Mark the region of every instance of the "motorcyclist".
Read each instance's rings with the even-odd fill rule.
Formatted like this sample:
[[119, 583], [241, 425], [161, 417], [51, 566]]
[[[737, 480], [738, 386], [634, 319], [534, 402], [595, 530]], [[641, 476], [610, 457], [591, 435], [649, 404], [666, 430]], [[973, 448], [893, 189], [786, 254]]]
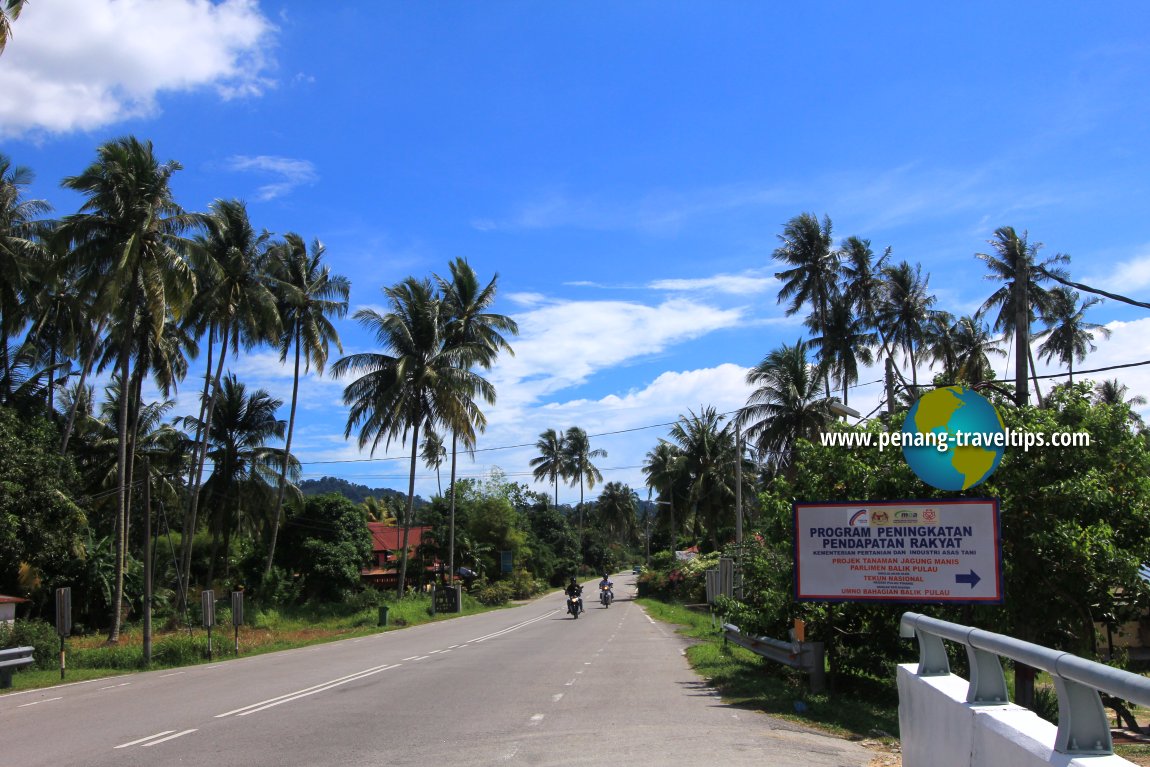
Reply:
[[569, 583], [565, 589], [565, 593], [571, 601], [581, 598], [582, 586], [578, 584], [574, 574], [571, 578]]
[[606, 590], [609, 601], [613, 601], [613, 583], [609, 578], [608, 574], [604, 573], [602, 579], [599, 583], [599, 588], [600, 592]]

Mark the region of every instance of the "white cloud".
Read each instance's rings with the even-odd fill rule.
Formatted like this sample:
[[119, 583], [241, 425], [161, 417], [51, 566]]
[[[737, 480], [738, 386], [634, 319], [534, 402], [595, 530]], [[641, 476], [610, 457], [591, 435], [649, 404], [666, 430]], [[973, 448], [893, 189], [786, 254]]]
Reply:
[[756, 295], [775, 288], [779, 283], [772, 277], [763, 277], [752, 271], [739, 274], [721, 274], [706, 278], [690, 279], [664, 279], [651, 282], [648, 286], [653, 289], [680, 292], [693, 292], [704, 291], [738, 295]]
[[1139, 249], [1139, 254], [1130, 259], [1118, 262], [1112, 265], [1105, 274], [1093, 275], [1082, 278], [1082, 283], [1127, 295], [1132, 291], [1143, 289], [1150, 285], [1150, 245], [1145, 245]]
[[269, 175], [277, 180], [259, 187], [256, 199], [260, 201], [267, 201], [287, 194], [299, 186], [313, 183], [319, 178], [314, 166], [310, 161], [274, 156], [262, 155], [258, 156], [234, 156], [228, 159], [229, 170], [241, 172], [256, 172], [263, 175]]
[[159, 93], [213, 88], [224, 99], [258, 94], [272, 84], [265, 73], [274, 26], [260, 11], [256, 0], [227, 0], [217, 3], [206, 0], [38, 0], [28, 4], [15, 26], [0, 68], [0, 135], [20, 135], [39, 132], [58, 133], [95, 129], [130, 118], [156, 114]]

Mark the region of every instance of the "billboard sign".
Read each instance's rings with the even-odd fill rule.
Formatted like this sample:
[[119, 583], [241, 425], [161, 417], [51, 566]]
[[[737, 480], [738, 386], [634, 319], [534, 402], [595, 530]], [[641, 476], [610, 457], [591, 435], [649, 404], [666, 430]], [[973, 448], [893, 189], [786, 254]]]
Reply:
[[931, 500], [794, 503], [795, 599], [802, 601], [870, 601], [923, 603], [1000, 603], [1004, 600], [998, 501], [994, 499]]

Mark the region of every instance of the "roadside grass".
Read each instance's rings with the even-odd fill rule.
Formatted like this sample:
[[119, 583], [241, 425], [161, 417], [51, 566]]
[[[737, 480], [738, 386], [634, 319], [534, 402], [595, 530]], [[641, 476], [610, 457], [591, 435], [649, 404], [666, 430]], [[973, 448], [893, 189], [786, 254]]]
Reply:
[[[388, 608], [388, 626], [379, 626], [379, 609], [375, 607], [352, 610], [340, 605], [293, 607], [251, 611], [248, 616], [250, 623], [239, 627], [239, 654], [235, 653], [235, 632], [229, 618], [212, 629], [212, 663], [401, 629], [406, 627], [501, 609], [482, 605], [465, 595], [462, 613], [430, 615], [430, 598], [422, 596], [384, 602]], [[55, 653], [46, 664], [54, 668], [18, 670], [13, 676], [13, 687], [0, 693], [49, 687], [149, 670], [167, 669], [207, 663], [208, 638], [206, 629], [195, 626], [153, 632], [153, 661], [146, 669], [143, 663], [143, 634], [141, 625], [125, 626], [116, 645], [108, 645], [104, 636], [95, 634], [69, 638], [67, 642], [65, 679], [61, 680]]]
[[768, 661], [741, 647], [724, 644], [709, 615], [649, 598], [642, 598], [637, 601], [654, 619], [678, 625], [677, 632], [696, 641], [687, 651], [687, 657], [693, 668], [721, 693], [724, 701], [732, 705], [761, 711], [782, 719], [812, 727], [841, 737], [878, 740], [887, 743], [897, 740], [898, 726], [897, 695], [890, 686], [878, 680], [850, 680], [850, 688], [831, 695], [826, 693], [816, 694], [809, 692], [805, 676], [786, 667]]

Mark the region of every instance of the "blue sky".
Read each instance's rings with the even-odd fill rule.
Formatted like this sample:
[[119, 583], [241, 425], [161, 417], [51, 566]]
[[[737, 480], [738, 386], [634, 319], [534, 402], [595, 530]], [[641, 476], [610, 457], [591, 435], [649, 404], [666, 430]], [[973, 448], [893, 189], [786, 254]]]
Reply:
[[[1150, 162], [1150, 43], [1146, 43], [1150, 6], [1132, 2], [1105, 6], [1045, 2], [936, 4], [780, 3], [276, 2], [249, 0], [36, 0], [28, 4], [0, 61], [0, 150], [38, 174], [32, 192], [66, 215], [80, 203], [58, 183], [91, 163], [99, 143], [128, 133], [154, 142], [158, 156], [183, 163], [173, 185], [183, 207], [202, 211], [216, 198], [244, 198], [255, 226], [323, 240], [332, 269], [352, 280], [351, 308], [381, 305], [381, 288], [405, 277], [445, 273], [450, 258], [466, 257], [483, 279], [499, 273], [499, 310], [519, 320], [516, 354], [490, 372], [499, 394], [475, 458], [460, 465], [468, 477], [498, 466], [512, 478], [529, 482], [530, 445], [545, 428], [583, 427], [609, 455], [598, 462], [606, 478], [641, 488], [643, 456], [677, 416], [709, 404], [728, 412], [745, 402], [745, 369], [804, 331], [777, 303], [772, 254], [785, 221], [802, 211], [831, 216], [837, 240], [856, 234], [927, 271], [939, 306], [957, 314], [972, 312], [994, 290], [977, 258], [996, 227], [1010, 225], [1047, 245], [1042, 253], [1069, 252], [1075, 279], [1144, 299], [1150, 294], [1150, 234], [1146, 225]], [[367, 459], [344, 436], [343, 382], [314, 376], [306, 382], [294, 447], [308, 477], [335, 475], [374, 486], [406, 487], [405, 451], [398, 444]], [[1089, 315], [1114, 332], [1078, 369], [1150, 359], [1150, 317], [1109, 301]], [[264, 349], [234, 361], [232, 368], [247, 384], [290, 399], [290, 372]], [[1104, 374], [1150, 396], [1150, 367]], [[346, 352], [369, 349], [370, 339], [349, 319], [338, 323]], [[864, 413], [879, 403], [879, 385], [853, 389], [850, 403]], [[180, 388], [180, 408], [190, 413], [195, 389], [190, 381]], [[417, 490], [435, 492], [435, 476], [421, 469]], [[578, 489], [560, 488], [560, 501], [578, 501]]]

